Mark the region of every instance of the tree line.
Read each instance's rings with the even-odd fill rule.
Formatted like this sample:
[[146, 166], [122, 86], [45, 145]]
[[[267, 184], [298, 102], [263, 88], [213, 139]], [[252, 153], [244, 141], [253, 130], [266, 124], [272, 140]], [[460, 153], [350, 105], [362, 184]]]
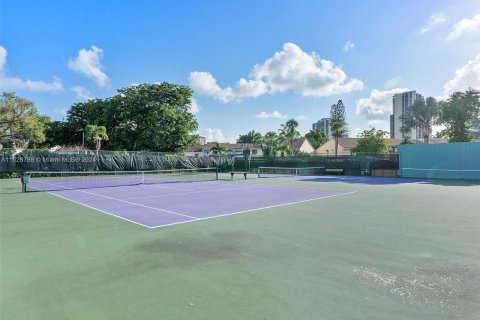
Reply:
[[86, 102], [76, 103], [71, 106], [67, 112], [66, 121], [52, 121], [47, 117], [39, 114], [33, 103], [12, 93], [3, 93], [0, 100], [0, 143], [5, 147], [16, 147], [47, 148], [57, 146], [84, 146], [99, 149], [102, 144], [104, 149], [111, 150], [154, 151], [172, 152], [182, 150], [198, 141], [198, 136], [193, 133], [199, 128], [195, 116], [188, 110], [191, 100], [192, 90], [186, 86], [168, 83], [164, 82], [160, 84], [144, 84], [122, 88], [118, 90], [115, 96], [104, 99], [93, 99]]
[[[424, 143], [428, 143], [432, 137], [432, 125], [441, 125], [445, 128], [438, 132], [434, 137], [447, 139], [451, 142], [466, 142], [480, 139], [480, 90], [470, 89], [464, 92], [455, 92], [443, 101], [438, 101], [433, 97], [419, 98], [410, 106], [406, 107], [404, 113], [401, 117], [402, 123], [400, 130], [404, 136], [402, 144], [408, 144], [413, 143], [409, 134], [413, 128], [419, 128], [423, 130]], [[277, 152], [292, 154], [299, 151], [294, 150], [292, 141], [300, 139], [301, 135], [296, 129], [299, 123], [292, 119], [281, 125], [279, 133], [272, 131], [268, 132], [264, 135], [253, 130], [239, 137], [237, 143], [253, 143], [262, 144], [267, 155]], [[387, 153], [390, 149], [388, 141], [388, 132], [371, 127], [358, 135], [357, 145], [351, 151], [355, 153]], [[349, 131], [345, 109], [341, 99], [336, 104], [332, 105], [330, 110], [331, 126], [331, 134], [335, 141], [335, 155], [337, 155], [339, 138], [348, 136]], [[312, 129], [305, 136], [315, 149], [327, 141], [328, 137], [320, 130]]]
[[[199, 126], [189, 107], [193, 90], [186, 86], [164, 82], [160, 84], [143, 84], [119, 89], [115, 96], [104, 99], [93, 99], [86, 102], [76, 103], [69, 108], [65, 121], [53, 121], [45, 115], [40, 115], [33, 103], [11, 92], [4, 92], [0, 97], [0, 145], [7, 147], [49, 148], [56, 146], [84, 146], [90, 148], [113, 150], [152, 151], [172, 152], [181, 151], [190, 146], [198, 145], [199, 136], [194, 133]], [[401, 118], [403, 125], [400, 129], [404, 135], [404, 143], [411, 143], [408, 133], [414, 128], [422, 128], [426, 144], [432, 136], [432, 125], [443, 125], [445, 129], [437, 133], [436, 138], [446, 138], [451, 142], [471, 141], [480, 138], [480, 91], [470, 89], [464, 92], [455, 92], [442, 102], [432, 97], [416, 99], [413, 105], [406, 107], [404, 114]], [[279, 131], [268, 131], [264, 135], [253, 130], [239, 136], [237, 143], [252, 143], [261, 144], [266, 155], [299, 153], [294, 146], [302, 137], [298, 130], [298, 122], [293, 118], [280, 125]], [[351, 151], [356, 152], [388, 152], [388, 133], [372, 127], [359, 135], [358, 145]], [[348, 136], [349, 131], [344, 103], [340, 100], [330, 108], [331, 134], [335, 141], [335, 154], [337, 154], [339, 138]], [[312, 129], [304, 136], [316, 150], [329, 139], [320, 129]], [[217, 148], [224, 148], [219, 143]]]
[[[267, 132], [263, 135], [255, 130], [250, 131], [246, 134], [240, 135], [236, 143], [247, 143], [262, 144], [263, 149], [265, 156], [274, 155], [278, 153], [292, 155], [302, 153], [295, 148], [295, 144], [303, 137], [298, 130], [299, 123], [294, 119], [289, 119], [285, 124], [281, 124], [278, 132], [272, 131]], [[332, 105], [330, 110], [331, 126], [331, 135], [335, 138], [336, 144], [335, 151], [338, 147], [338, 139], [347, 136], [349, 131], [346, 119], [346, 109], [341, 99], [337, 103]], [[330, 139], [324, 132], [319, 129], [311, 129], [305, 136], [315, 150]]]

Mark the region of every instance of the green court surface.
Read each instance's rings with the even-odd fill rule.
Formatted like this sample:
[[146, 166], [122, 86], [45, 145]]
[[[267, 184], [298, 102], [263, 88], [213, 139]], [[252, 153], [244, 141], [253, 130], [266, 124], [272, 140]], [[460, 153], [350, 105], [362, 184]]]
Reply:
[[480, 185], [474, 182], [450, 181], [413, 182], [399, 179], [393, 184], [379, 178], [375, 180], [346, 180], [302, 181], [283, 179], [250, 179], [231, 183], [282, 185], [356, 192], [351, 194], [156, 229], [148, 229], [43, 192], [21, 194], [18, 180], [0, 180], [1, 255], [0, 266], [0, 319], [228, 319], [480, 319]]

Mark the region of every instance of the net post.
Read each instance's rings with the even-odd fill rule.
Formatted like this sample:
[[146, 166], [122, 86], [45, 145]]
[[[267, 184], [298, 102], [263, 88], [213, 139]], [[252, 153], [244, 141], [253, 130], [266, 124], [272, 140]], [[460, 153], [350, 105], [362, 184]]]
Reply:
[[141, 173], [142, 180], [141, 178], [141, 184], [145, 184], [145, 173], [143, 170]]
[[257, 178], [260, 178], [260, 167], [257, 167]]
[[214, 180], [219, 180], [219, 166], [214, 167], [217, 169], [215, 171], [216, 175], [216, 179]]

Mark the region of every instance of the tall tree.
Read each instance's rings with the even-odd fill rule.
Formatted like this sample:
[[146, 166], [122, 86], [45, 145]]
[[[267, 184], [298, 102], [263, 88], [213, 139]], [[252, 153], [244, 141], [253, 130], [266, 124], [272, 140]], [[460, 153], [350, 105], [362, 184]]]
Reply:
[[301, 134], [297, 131], [297, 128], [299, 124], [295, 119], [289, 119], [285, 124], [281, 124], [281, 128], [279, 129], [280, 133], [280, 135], [286, 143], [289, 148], [290, 148], [292, 154], [293, 152], [294, 154], [294, 149], [295, 143], [297, 139], [301, 138]]
[[44, 127], [49, 121], [48, 117], [39, 115], [35, 106], [32, 102], [18, 96], [12, 92], [3, 92], [0, 97], [0, 144], [10, 147], [22, 147], [26, 146], [30, 143], [41, 143], [45, 140]]
[[72, 146], [81, 142], [81, 135], [78, 135], [78, 131], [67, 122], [59, 121], [49, 121], [45, 126], [45, 131], [44, 129], [45, 136], [45, 140], [42, 145], [46, 147], [63, 146]]
[[305, 136], [309, 141], [312, 146], [316, 149], [326, 142], [328, 139], [327, 135], [322, 131], [319, 129], [311, 129]]
[[262, 140], [263, 140], [265, 148], [264, 148], [266, 156], [270, 155], [274, 155], [275, 154], [275, 150], [278, 145], [279, 141], [279, 137], [277, 133], [272, 131], [268, 131], [265, 135]]
[[387, 132], [382, 130], [378, 130], [373, 127], [372, 126], [369, 130], [365, 130], [361, 133], [359, 138], [357, 140], [357, 145], [350, 150], [354, 153], [385, 153], [389, 152], [390, 148], [388, 142], [386, 138], [388, 134]]
[[432, 126], [438, 123], [438, 119], [440, 114], [440, 110], [436, 99], [432, 97], [428, 97], [426, 100], [422, 97], [415, 100], [413, 104], [405, 108], [405, 112], [400, 118], [402, 122], [402, 131], [409, 131], [413, 128], [419, 128], [423, 131], [424, 143], [428, 144], [432, 131]]
[[341, 137], [347, 137], [349, 131], [346, 114], [345, 107], [341, 99], [335, 104], [331, 105], [330, 116], [332, 125], [336, 122], [341, 124]]
[[176, 151], [182, 150], [195, 141], [195, 137], [192, 133], [199, 127], [194, 116], [189, 110], [192, 90], [185, 86], [163, 82], [159, 84], [143, 84], [119, 89], [116, 96], [102, 100], [91, 100], [87, 102], [73, 105], [68, 114], [68, 121], [79, 131], [88, 124], [102, 125], [106, 127], [110, 138], [105, 147], [109, 149], [125, 150]]
[[237, 138], [237, 143], [253, 143], [257, 144], [261, 143], [262, 139], [262, 137], [261, 133], [257, 132], [254, 130], [250, 131], [244, 135], [240, 135], [238, 139]]
[[107, 134], [106, 128], [103, 126], [91, 125], [87, 125], [86, 130], [86, 134], [87, 140], [91, 140], [95, 143], [96, 147], [97, 154], [101, 147], [101, 142], [104, 140], [108, 140], [109, 138]]
[[440, 107], [441, 113], [440, 117], [441, 123], [445, 125], [446, 128], [444, 132], [450, 142], [459, 142], [470, 141], [472, 138], [469, 132], [472, 122], [480, 113], [480, 91], [478, 90], [470, 89], [465, 92], [455, 92], [447, 99], [449, 100], [440, 103]]
[[332, 122], [331, 127], [331, 133], [335, 140], [335, 156], [337, 156], [338, 152], [338, 150], [339, 138], [343, 137], [345, 130], [342, 122]]

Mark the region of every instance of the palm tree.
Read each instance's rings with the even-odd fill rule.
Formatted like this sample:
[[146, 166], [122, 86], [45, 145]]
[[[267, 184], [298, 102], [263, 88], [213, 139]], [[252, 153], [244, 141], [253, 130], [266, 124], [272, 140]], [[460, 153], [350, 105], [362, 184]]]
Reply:
[[342, 122], [333, 122], [331, 125], [331, 131], [332, 135], [335, 139], [335, 156], [337, 156], [338, 150], [338, 142], [339, 138], [343, 136], [344, 132], [344, 126]]
[[294, 119], [289, 119], [285, 124], [281, 124], [280, 134], [291, 150], [292, 154], [294, 150], [295, 141], [301, 137], [301, 134], [295, 129], [299, 126], [298, 122]]
[[281, 144], [279, 145], [275, 148], [276, 153], [277, 152], [280, 152], [282, 157], [283, 157], [286, 152], [288, 154], [290, 150], [288, 146], [289, 145]]
[[278, 145], [279, 139], [279, 137], [276, 132], [270, 131], [268, 132], [267, 132], [263, 138], [263, 141], [265, 145], [267, 152], [265, 152], [269, 155], [270, 155], [274, 154], [275, 150]]
[[104, 126], [91, 125], [87, 125], [86, 130], [86, 135], [87, 139], [92, 140], [96, 145], [96, 152], [98, 156], [98, 154], [99, 149], [100, 151], [102, 139], [103, 140], [107, 141], [109, 138], [107, 134], [106, 129]]
[[328, 141], [328, 137], [327, 136], [324, 132], [319, 129], [311, 129], [310, 132], [305, 135], [305, 138], [307, 138], [313, 147], [316, 149], [318, 148], [327, 141]]

